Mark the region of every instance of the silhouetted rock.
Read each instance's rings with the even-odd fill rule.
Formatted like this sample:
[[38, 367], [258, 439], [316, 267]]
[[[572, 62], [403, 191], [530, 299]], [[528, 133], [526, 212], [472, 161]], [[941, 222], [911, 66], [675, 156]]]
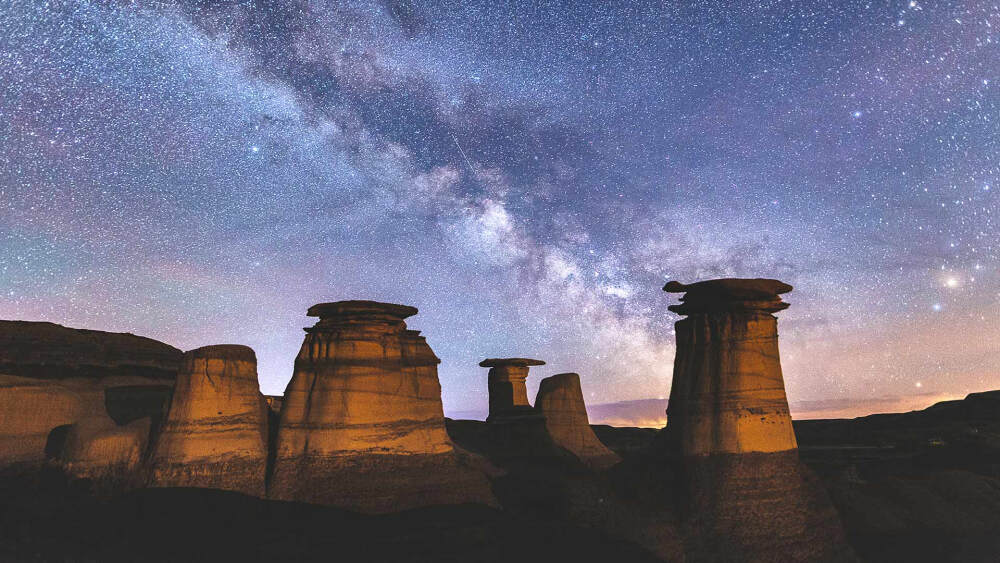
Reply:
[[590, 426], [579, 378], [577, 373], [562, 373], [543, 379], [540, 384], [534, 406], [545, 418], [545, 425], [554, 442], [573, 453], [583, 462], [595, 469], [605, 469], [619, 462], [620, 458], [600, 441]]
[[34, 378], [57, 379], [73, 377], [101, 378], [112, 376], [136, 376], [154, 379], [173, 379], [180, 364], [182, 352], [176, 348], [155, 340], [126, 333], [114, 333], [92, 330], [68, 328], [54, 323], [22, 321], [0, 321], [0, 373]]
[[686, 550], [691, 560], [729, 561], [849, 561], [855, 558], [847, 545], [836, 513], [816, 480], [799, 461], [785, 393], [778, 350], [776, 317], [770, 314], [788, 307], [779, 297], [793, 288], [776, 280], [749, 280], [727, 279], [688, 284], [669, 282], [663, 290], [688, 293], [671, 310], [688, 317], [675, 323], [677, 347], [665, 438], [659, 442], [679, 464], [681, 509], [687, 532]]
[[470, 502], [493, 502], [487, 479], [470, 456], [457, 453], [446, 433], [436, 366], [440, 362], [417, 331], [406, 330], [404, 319], [417, 313], [414, 307], [365, 301], [346, 301], [314, 305], [307, 314], [321, 318], [315, 326], [306, 329], [307, 335], [295, 363], [295, 372], [285, 391], [281, 408], [274, 467], [268, 494], [273, 498], [323, 503], [368, 512], [390, 512], [418, 506]]
[[259, 390], [255, 355], [252, 349], [238, 345], [217, 345], [199, 348], [185, 353], [182, 367], [178, 375], [166, 421], [156, 437], [151, 462], [150, 485], [162, 487], [196, 487], [226, 489], [259, 496], [264, 496], [267, 453], [267, 406]]
[[523, 416], [531, 416], [535, 414], [527, 398], [526, 379], [528, 374], [529, 366], [536, 366], [545, 365], [544, 361], [524, 358], [491, 358], [482, 361], [479, 366], [490, 368], [488, 374], [489, 410], [488, 420], [494, 420], [498, 417]]

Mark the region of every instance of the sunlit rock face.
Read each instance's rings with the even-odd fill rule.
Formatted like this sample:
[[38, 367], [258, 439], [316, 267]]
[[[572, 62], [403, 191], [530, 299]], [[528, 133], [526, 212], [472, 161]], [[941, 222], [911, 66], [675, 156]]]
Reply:
[[599, 470], [605, 469], [619, 462], [620, 458], [599, 440], [590, 426], [579, 377], [577, 373], [562, 373], [546, 378], [541, 381], [535, 402], [535, 409], [545, 417], [545, 424], [549, 434], [555, 443], [576, 455], [579, 459], [592, 468]]
[[776, 312], [788, 307], [779, 296], [792, 290], [791, 286], [773, 279], [721, 279], [690, 284], [668, 283], [663, 290], [686, 293], [670, 310], [688, 317], [676, 322], [677, 347], [665, 438], [660, 444], [677, 464], [680, 508], [686, 530], [685, 549], [688, 560], [706, 561], [854, 561], [854, 557], [846, 542], [837, 514], [814, 476], [800, 463], [786, 399], [778, 351]]
[[265, 494], [267, 447], [267, 405], [259, 391], [255, 355], [252, 349], [237, 345], [219, 345], [200, 348], [187, 352], [176, 383], [166, 420], [156, 437], [151, 460], [150, 485], [162, 487], [200, 487], [232, 490], [260, 496]]
[[489, 410], [489, 420], [494, 420], [498, 418], [534, 414], [527, 397], [526, 380], [530, 366], [536, 366], [545, 365], [544, 361], [525, 358], [491, 358], [482, 361], [479, 366], [490, 368], [488, 374]]
[[485, 475], [466, 465], [468, 458], [457, 453], [446, 433], [437, 370], [439, 361], [418, 331], [407, 330], [404, 319], [417, 313], [414, 307], [366, 301], [344, 301], [313, 306], [307, 314], [321, 318], [315, 326], [306, 329], [307, 335], [295, 363], [295, 371], [282, 399], [273, 473], [268, 494], [273, 498], [330, 504], [367, 512], [389, 512], [422, 505], [493, 501]]

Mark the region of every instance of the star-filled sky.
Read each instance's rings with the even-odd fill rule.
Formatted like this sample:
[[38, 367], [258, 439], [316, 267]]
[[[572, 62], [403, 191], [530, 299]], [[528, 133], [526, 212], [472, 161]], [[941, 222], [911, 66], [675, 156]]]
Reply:
[[872, 399], [930, 401], [1000, 386], [1000, 5], [994, 0], [955, 2], [528, 2], [72, 1], [11, 0], [0, 5], [0, 316], [147, 335], [185, 349], [216, 343], [246, 343], [257, 351], [262, 390], [279, 394], [290, 377], [310, 304], [343, 299], [370, 299], [415, 305], [421, 311], [408, 325], [423, 331], [439, 357], [446, 414], [473, 416], [486, 411], [485, 371], [475, 365], [486, 356], [529, 356], [549, 361], [529, 381], [561, 371], [579, 371], [590, 404], [668, 396], [672, 369], [674, 320], [662, 283], [730, 276], [779, 278], [795, 286], [779, 322], [786, 383], [791, 404], [882, 405]]

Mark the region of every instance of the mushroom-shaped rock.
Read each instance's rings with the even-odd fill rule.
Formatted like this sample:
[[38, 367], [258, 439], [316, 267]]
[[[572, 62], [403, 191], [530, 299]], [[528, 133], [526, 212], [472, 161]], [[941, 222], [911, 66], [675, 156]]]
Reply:
[[689, 317], [676, 323], [677, 348], [673, 380], [668, 408], [668, 436], [677, 441], [682, 455], [789, 451], [797, 447], [788, 407], [778, 352], [777, 320], [771, 313], [788, 308], [778, 295], [792, 290], [791, 286], [775, 280], [759, 279], [719, 279], [690, 284], [668, 283], [663, 290], [671, 292], [686, 292], [679, 305], [669, 306], [670, 310]]
[[371, 513], [390, 512], [425, 505], [473, 502], [494, 503], [486, 476], [466, 463], [466, 457], [457, 454], [446, 432], [437, 371], [439, 360], [418, 331], [407, 330], [404, 319], [418, 313], [414, 307], [368, 301], [345, 301], [315, 305], [307, 313], [320, 319], [309, 329], [295, 363], [295, 370], [281, 401], [274, 467], [268, 493], [272, 498], [329, 504]]
[[150, 485], [162, 487], [196, 487], [225, 489], [261, 496], [265, 494], [267, 420], [266, 405], [259, 391], [255, 355], [252, 349], [238, 345], [216, 345], [196, 349], [185, 353], [165, 423], [156, 437], [151, 462]]
[[541, 381], [535, 401], [535, 408], [544, 416], [547, 429], [555, 443], [571, 452], [587, 465], [598, 470], [605, 469], [619, 462], [620, 458], [600, 441], [590, 426], [579, 377], [577, 373], [562, 373], [545, 378]]
[[533, 412], [527, 396], [526, 380], [530, 366], [536, 366], [545, 365], [544, 361], [525, 358], [489, 358], [480, 362], [479, 366], [490, 368], [488, 373], [489, 415], [488, 420], [492, 421], [499, 418], [523, 415], [531, 415]]
[[793, 288], [775, 279], [721, 279], [689, 284], [667, 283], [665, 292], [687, 292], [671, 310], [688, 317], [675, 322], [677, 345], [665, 438], [658, 446], [668, 448], [668, 457], [677, 460], [690, 536], [686, 544], [690, 559], [748, 561], [854, 561], [854, 556], [846, 541], [836, 513], [824, 492], [800, 462], [786, 398], [778, 350], [777, 321], [772, 314], [789, 306], [779, 297]]

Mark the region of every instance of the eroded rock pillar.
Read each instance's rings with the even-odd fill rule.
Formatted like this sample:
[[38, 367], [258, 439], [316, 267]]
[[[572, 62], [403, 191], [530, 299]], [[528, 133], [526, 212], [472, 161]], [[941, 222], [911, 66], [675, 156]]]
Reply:
[[238, 345], [218, 345], [199, 348], [185, 353], [164, 425], [156, 437], [151, 462], [150, 485], [164, 487], [200, 487], [232, 490], [259, 496], [264, 495], [267, 453], [267, 406], [259, 390], [255, 355], [252, 349]]
[[669, 282], [663, 290], [686, 294], [670, 310], [687, 317], [675, 323], [677, 346], [664, 443], [677, 466], [680, 507], [686, 526], [685, 550], [690, 560], [733, 561], [854, 561], [854, 556], [844, 537], [837, 514], [816, 478], [800, 463], [785, 392], [779, 356], [776, 313], [788, 307], [779, 297], [793, 288], [775, 279], [719, 279], [690, 284]]
[[368, 301], [343, 301], [314, 305], [307, 313], [320, 319], [309, 329], [295, 363], [295, 372], [286, 389], [281, 406], [274, 467], [269, 490], [271, 498], [328, 504], [368, 512], [389, 512], [424, 505], [493, 501], [485, 475], [466, 464], [467, 458], [456, 452], [446, 432], [437, 369], [439, 361], [418, 331], [407, 330], [404, 320], [417, 313], [416, 307]]
[[793, 288], [777, 280], [751, 279], [720, 279], [686, 285], [675, 282], [668, 283], [663, 290], [670, 292], [686, 292], [680, 304], [668, 307], [672, 311], [688, 317], [675, 323], [677, 346], [672, 387], [668, 407], [668, 433], [680, 453], [685, 456], [727, 453], [776, 452], [793, 450], [797, 447], [788, 407], [778, 349], [777, 319], [771, 314], [789, 307], [779, 296]]
[[544, 365], [545, 361], [525, 358], [490, 358], [483, 361], [478, 365], [490, 368], [488, 374], [489, 410], [489, 420], [504, 417], [533, 414], [532, 408], [527, 398], [526, 380], [530, 366], [537, 366]]
[[619, 462], [620, 458], [599, 440], [590, 425], [579, 377], [577, 373], [562, 373], [543, 379], [540, 384], [535, 402], [535, 409], [545, 417], [545, 425], [554, 442], [558, 445], [570, 451], [591, 468], [598, 470], [605, 469]]

